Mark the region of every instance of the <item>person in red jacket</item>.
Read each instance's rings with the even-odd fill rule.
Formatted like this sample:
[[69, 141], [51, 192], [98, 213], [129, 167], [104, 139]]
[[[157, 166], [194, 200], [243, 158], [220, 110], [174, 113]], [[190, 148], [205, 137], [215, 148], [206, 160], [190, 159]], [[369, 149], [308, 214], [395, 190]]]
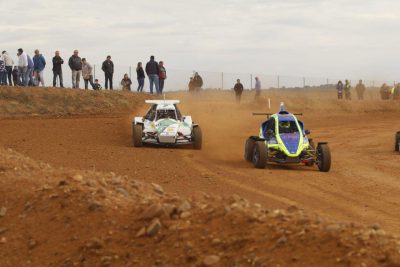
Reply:
[[164, 66], [163, 61], [160, 61], [159, 64], [159, 88], [160, 94], [162, 94], [164, 87], [164, 82], [167, 77], [166, 72], [166, 70]]

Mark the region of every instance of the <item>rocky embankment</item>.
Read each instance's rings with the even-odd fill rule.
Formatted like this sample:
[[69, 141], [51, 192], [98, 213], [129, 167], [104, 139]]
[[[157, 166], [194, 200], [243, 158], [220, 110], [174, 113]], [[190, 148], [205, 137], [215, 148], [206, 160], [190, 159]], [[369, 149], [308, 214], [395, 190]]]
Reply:
[[77, 171], [53, 168], [47, 164], [34, 161], [11, 150], [1, 149], [0, 154], [0, 267], [9, 266], [161, 266], [310, 266], [400, 266], [400, 240], [385, 232], [379, 225], [365, 226], [349, 223], [337, 223], [309, 214], [294, 206], [284, 210], [269, 210], [256, 203], [252, 203], [236, 195], [226, 198], [206, 194], [197, 198], [183, 198], [165, 192], [158, 184], [146, 184], [136, 181], [134, 177], [119, 176], [113, 173], [100, 173], [92, 171]]

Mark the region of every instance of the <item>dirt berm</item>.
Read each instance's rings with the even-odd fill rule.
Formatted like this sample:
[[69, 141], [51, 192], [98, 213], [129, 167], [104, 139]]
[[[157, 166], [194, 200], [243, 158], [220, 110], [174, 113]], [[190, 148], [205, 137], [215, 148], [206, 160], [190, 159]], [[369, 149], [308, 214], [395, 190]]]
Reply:
[[387, 233], [377, 225], [366, 227], [350, 223], [336, 223], [311, 215], [293, 206], [283, 210], [269, 210], [236, 195], [224, 198], [207, 195], [193, 199], [166, 193], [158, 184], [147, 184], [137, 181], [132, 177], [120, 176], [116, 174], [56, 169], [44, 163], [37, 162], [11, 150], [0, 149], [0, 266], [144, 266], [340, 266], [400, 266], [400, 241]]

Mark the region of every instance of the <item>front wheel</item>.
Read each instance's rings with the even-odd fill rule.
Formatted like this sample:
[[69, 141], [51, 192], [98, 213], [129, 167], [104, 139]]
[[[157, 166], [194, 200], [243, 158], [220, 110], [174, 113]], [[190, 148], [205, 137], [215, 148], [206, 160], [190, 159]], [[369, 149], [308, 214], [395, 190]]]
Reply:
[[265, 143], [261, 141], [256, 141], [253, 147], [253, 150], [252, 161], [255, 168], [264, 169], [266, 166], [267, 162], [267, 158], [268, 154], [267, 149]]
[[200, 150], [202, 147], [202, 135], [201, 128], [198, 126], [193, 128], [193, 137], [194, 141], [193, 145], [194, 149]]
[[245, 160], [249, 162], [252, 162], [252, 158], [253, 150], [255, 142], [255, 140], [248, 138], [246, 141], [245, 145], [245, 149], [244, 156]]
[[316, 153], [317, 153], [318, 167], [321, 172], [327, 172], [330, 170], [331, 164], [331, 155], [330, 150], [327, 144], [322, 144], [318, 145]]
[[143, 129], [141, 125], [137, 125], [135, 124], [133, 125], [132, 134], [132, 142], [134, 147], [142, 147], [143, 145], [142, 136], [143, 138]]
[[400, 132], [398, 132], [397, 134], [396, 132], [395, 139], [395, 151], [399, 152], [400, 150]]

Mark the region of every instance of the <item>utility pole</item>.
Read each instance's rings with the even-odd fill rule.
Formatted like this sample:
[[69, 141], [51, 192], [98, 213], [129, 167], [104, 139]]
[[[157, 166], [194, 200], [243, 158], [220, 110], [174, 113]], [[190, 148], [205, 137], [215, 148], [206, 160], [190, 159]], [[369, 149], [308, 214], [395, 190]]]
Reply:
[[224, 87], [224, 74], [222, 71], [222, 81], [221, 88], [223, 91]]
[[277, 88], [280, 89], [280, 78], [278, 74], [277, 79]]

